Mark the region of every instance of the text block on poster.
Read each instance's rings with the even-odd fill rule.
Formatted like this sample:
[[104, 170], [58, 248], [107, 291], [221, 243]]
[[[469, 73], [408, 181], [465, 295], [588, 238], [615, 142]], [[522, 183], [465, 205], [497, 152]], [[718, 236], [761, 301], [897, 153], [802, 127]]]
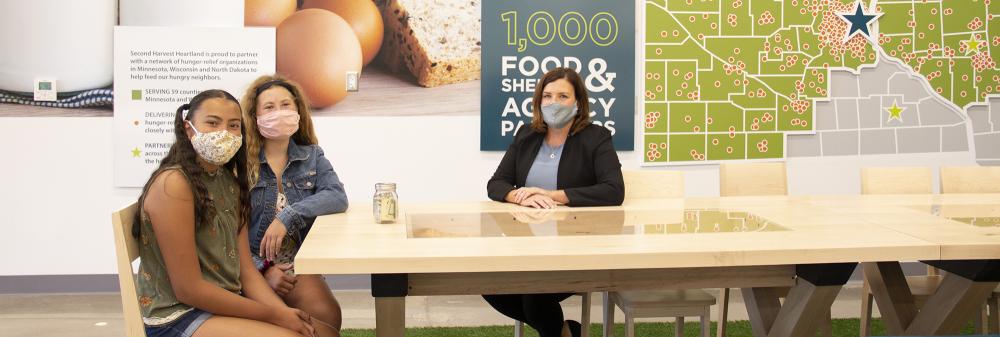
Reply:
[[252, 81], [261, 75], [275, 73], [275, 32], [273, 28], [213, 27], [132, 27], [118, 26], [114, 32], [114, 184], [118, 187], [141, 187], [168, 151], [174, 140], [174, 120], [178, 107], [203, 90], [212, 89], [224, 89], [239, 99]]

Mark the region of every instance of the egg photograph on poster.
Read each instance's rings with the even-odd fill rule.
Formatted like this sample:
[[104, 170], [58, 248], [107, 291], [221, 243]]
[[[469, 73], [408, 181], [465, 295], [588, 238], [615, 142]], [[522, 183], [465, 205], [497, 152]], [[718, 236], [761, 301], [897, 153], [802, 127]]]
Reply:
[[245, 26], [276, 26], [276, 72], [301, 84], [318, 116], [373, 116], [478, 115], [481, 40], [480, 2], [451, 0], [431, 2], [415, 0], [306, 0], [297, 3], [291, 0], [278, 1], [246, 0]]
[[[0, 40], [6, 46], [23, 46], [5, 51], [3, 65], [0, 69], [0, 102], [18, 104], [18, 109], [0, 109], [0, 114], [15, 116], [111, 116], [113, 101], [113, 30], [115, 26], [204, 27], [271, 27], [275, 28], [276, 72], [301, 84], [317, 116], [420, 116], [424, 115], [475, 116], [479, 114], [481, 30], [481, 1], [449, 0], [430, 2], [418, 0], [223, 0], [207, 3], [191, 0], [165, 2], [148, 0], [82, 0], [73, 2], [51, 1], [9, 2], [0, 5]], [[33, 13], [50, 13], [31, 25], [40, 28], [25, 34], [18, 18], [31, 17]], [[40, 100], [34, 95], [41, 84], [58, 100]], [[68, 22], [77, 28], [73, 35], [50, 27], [64, 27]]]

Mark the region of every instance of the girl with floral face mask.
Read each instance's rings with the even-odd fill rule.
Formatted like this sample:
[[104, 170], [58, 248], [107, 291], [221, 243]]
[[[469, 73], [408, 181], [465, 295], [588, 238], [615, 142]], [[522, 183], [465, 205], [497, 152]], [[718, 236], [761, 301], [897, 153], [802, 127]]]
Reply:
[[344, 187], [319, 144], [314, 131], [307, 101], [299, 87], [291, 81], [275, 76], [261, 76], [249, 87], [243, 99], [244, 117], [246, 121], [248, 156], [247, 164], [250, 180], [251, 213], [249, 242], [255, 264], [270, 286], [289, 306], [303, 310], [325, 324], [318, 331], [324, 336], [338, 333], [341, 325], [340, 307], [325, 281], [320, 275], [296, 275], [292, 263], [296, 254], [317, 216], [344, 212], [348, 205]]
[[193, 97], [190, 102], [178, 108], [174, 123], [175, 142], [143, 188], [132, 233], [139, 241], [140, 262], [137, 293], [147, 336], [244, 336], [247, 330], [270, 336], [316, 335], [315, 322], [305, 311], [288, 307], [268, 286], [253, 264], [248, 243], [249, 192], [243, 119], [239, 104], [233, 96], [221, 90], [208, 90]]

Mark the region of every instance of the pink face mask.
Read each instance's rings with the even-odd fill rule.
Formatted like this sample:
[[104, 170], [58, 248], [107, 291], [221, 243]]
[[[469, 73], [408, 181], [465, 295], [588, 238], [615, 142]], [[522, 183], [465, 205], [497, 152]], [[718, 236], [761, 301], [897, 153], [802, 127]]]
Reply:
[[300, 118], [298, 112], [290, 110], [280, 110], [262, 115], [258, 115], [257, 120], [257, 125], [261, 135], [268, 139], [277, 139], [288, 138], [298, 130]]

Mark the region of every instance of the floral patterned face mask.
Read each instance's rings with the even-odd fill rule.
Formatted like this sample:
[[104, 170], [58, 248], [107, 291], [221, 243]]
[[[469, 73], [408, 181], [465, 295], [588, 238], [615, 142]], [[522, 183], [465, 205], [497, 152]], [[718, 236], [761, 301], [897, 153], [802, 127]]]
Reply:
[[233, 135], [231, 132], [224, 130], [206, 133], [202, 133], [196, 129], [189, 120], [188, 123], [194, 131], [195, 135], [192, 139], [192, 144], [197, 153], [205, 160], [211, 164], [221, 166], [228, 162], [236, 153], [242, 144], [242, 136]]

